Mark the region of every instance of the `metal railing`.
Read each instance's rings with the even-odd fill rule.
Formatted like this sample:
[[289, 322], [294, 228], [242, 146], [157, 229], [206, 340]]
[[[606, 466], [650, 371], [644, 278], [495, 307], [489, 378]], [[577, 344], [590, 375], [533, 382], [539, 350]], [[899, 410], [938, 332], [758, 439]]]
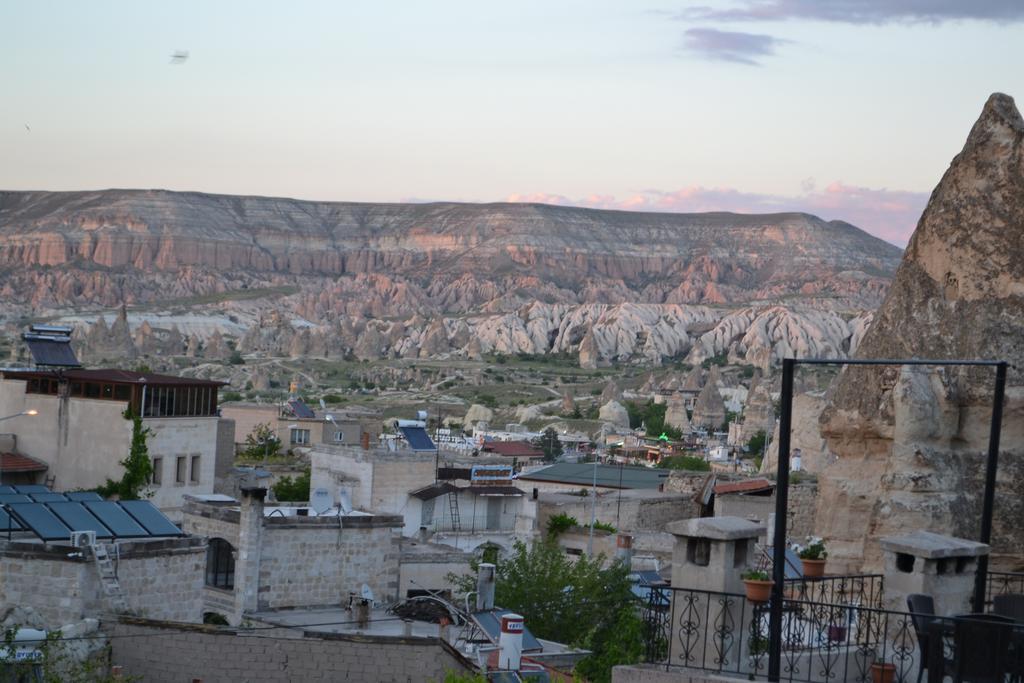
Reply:
[[987, 571], [986, 580], [985, 602], [986, 608], [990, 608], [992, 604], [994, 596], [1006, 594], [1024, 594], [1024, 572], [1003, 572]]
[[[872, 666], [875, 662], [889, 664], [893, 683], [916, 683], [922, 657], [911, 615], [856, 603], [839, 604], [797, 599], [784, 599], [783, 606], [781, 680], [811, 683], [868, 683], [873, 680]], [[769, 620], [768, 603], [749, 602], [744, 595], [678, 588], [654, 588], [644, 612], [646, 631], [646, 661], [670, 668], [683, 667], [750, 679], [767, 677]], [[872, 581], [865, 582], [863, 595], [873, 598]]]
[[805, 578], [789, 579], [785, 581], [784, 594], [787, 599], [839, 605], [856, 605], [866, 607], [881, 608], [885, 577], [881, 574], [850, 575], [825, 576], [818, 578]]

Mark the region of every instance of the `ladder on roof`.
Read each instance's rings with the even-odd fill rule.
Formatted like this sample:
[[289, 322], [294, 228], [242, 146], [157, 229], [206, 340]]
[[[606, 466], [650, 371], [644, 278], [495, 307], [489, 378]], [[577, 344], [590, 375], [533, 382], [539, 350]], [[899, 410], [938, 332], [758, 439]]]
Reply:
[[448, 493], [449, 508], [452, 527], [452, 531], [460, 531], [461, 527], [458, 502], [457, 496], [457, 492], [453, 491]]
[[95, 560], [97, 569], [104, 593], [112, 602], [117, 612], [122, 613], [129, 613], [129, 608], [121, 586], [116, 574], [116, 569], [106, 548], [103, 544], [97, 543], [93, 538], [89, 544], [90, 550]]

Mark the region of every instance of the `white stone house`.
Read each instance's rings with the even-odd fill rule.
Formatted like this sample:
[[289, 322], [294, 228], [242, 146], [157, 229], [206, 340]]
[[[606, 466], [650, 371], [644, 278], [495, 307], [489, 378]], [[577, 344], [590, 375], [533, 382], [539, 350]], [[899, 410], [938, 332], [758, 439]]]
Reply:
[[434, 453], [322, 446], [311, 449], [311, 484], [313, 489], [322, 488], [334, 494], [340, 490], [347, 491], [356, 509], [403, 516], [402, 534], [407, 537], [430, 538], [434, 541], [454, 546], [461, 550], [473, 550], [483, 545], [497, 545], [508, 550], [515, 539], [529, 540], [535, 535], [537, 506], [531, 494], [514, 484], [512, 480], [473, 481], [472, 468], [502, 466], [509, 468], [508, 459], [500, 456], [460, 456], [454, 459], [449, 453], [442, 464]]
[[123, 473], [120, 462], [128, 455], [132, 436], [132, 422], [123, 416], [127, 407], [143, 417], [143, 425], [152, 432], [146, 441], [154, 469], [150, 500], [173, 518], [178, 518], [184, 495], [212, 493], [217, 475], [229, 467], [232, 459], [233, 423], [218, 416], [217, 393], [223, 382], [113, 369], [75, 370], [56, 372], [36, 370], [12, 370], [0, 372], [0, 416], [22, 414], [4, 422], [4, 430], [14, 435], [17, 451], [48, 465], [44, 481], [52, 487], [68, 490], [94, 488], [109, 479], [119, 479]]

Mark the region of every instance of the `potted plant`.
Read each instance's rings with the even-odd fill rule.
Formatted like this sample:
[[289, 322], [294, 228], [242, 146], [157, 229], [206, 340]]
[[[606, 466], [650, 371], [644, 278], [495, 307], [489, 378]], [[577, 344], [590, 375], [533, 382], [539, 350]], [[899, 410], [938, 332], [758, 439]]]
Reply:
[[749, 569], [740, 576], [745, 585], [746, 597], [749, 602], [767, 602], [770, 597], [773, 584], [769, 575], [766, 571], [755, 569]]
[[801, 560], [803, 567], [803, 573], [805, 578], [815, 578], [822, 577], [824, 573], [827, 556], [827, 552], [823, 541], [819, 538], [809, 539], [808, 545], [798, 549], [798, 555]]
[[895, 665], [890, 662], [886, 662], [877, 656], [871, 666], [872, 683], [892, 683], [895, 675]]

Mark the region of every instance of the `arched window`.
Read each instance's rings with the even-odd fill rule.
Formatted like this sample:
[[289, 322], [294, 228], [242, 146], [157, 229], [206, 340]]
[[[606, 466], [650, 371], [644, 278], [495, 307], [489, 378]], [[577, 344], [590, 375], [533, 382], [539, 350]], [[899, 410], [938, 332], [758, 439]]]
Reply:
[[208, 545], [206, 571], [206, 585], [229, 590], [234, 590], [234, 573], [235, 569], [234, 550], [230, 543], [220, 538], [211, 538]]

